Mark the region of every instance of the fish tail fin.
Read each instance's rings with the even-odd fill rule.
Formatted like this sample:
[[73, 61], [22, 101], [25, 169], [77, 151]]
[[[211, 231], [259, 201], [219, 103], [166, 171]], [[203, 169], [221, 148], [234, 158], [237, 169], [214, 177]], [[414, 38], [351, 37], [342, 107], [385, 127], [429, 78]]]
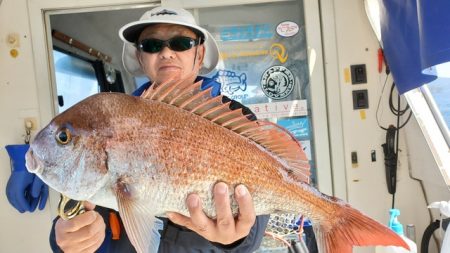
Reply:
[[378, 245], [383, 246], [398, 246], [410, 250], [406, 242], [392, 230], [349, 206], [346, 206], [342, 211], [340, 220], [333, 225], [327, 224], [313, 224], [317, 245], [320, 253], [351, 253], [353, 246], [374, 246]]

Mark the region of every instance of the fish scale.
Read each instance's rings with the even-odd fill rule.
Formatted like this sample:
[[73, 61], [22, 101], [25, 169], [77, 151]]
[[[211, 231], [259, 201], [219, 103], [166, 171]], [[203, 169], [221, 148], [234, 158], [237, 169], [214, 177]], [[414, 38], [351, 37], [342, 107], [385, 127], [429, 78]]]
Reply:
[[[257, 162], [259, 157], [257, 154], [251, 162], [244, 163], [239, 161], [246, 161], [246, 159], [240, 159], [240, 153], [241, 149], [231, 149], [235, 143], [231, 142], [223, 144], [223, 140], [229, 138], [220, 137], [209, 139], [209, 145], [201, 145], [208, 134], [200, 133], [204, 131], [207, 133], [217, 131], [213, 129], [218, 126], [207, 121], [208, 127], [202, 128], [199, 135], [199, 131], [191, 133], [189, 137], [184, 137], [189, 129], [184, 130], [186, 126], [172, 126], [169, 121], [168, 129], [172, 129], [157, 137], [158, 146], [162, 150], [168, 150], [159, 155], [167, 161], [177, 161], [163, 166], [171, 172], [169, 168], [180, 168], [183, 166], [190, 168], [190, 177], [186, 177], [186, 183], [179, 180], [184, 178], [172, 173], [168, 174], [171, 181], [166, 183], [176, 182], [175, 185], [181, 185], [183, 184], [190, 185], [190, 191], [196, 191], [201, 192], [202, 187], [195, 188], [196, 182], [203, 181], [209, 186], [207, 189], [212, 188], [212, 185], [220, 179], [233, 185], [242, 183], [250, 185], [250, 182], [258, 182], [260, 178], [260, 171], [268, 171], [265, 169], [254, 165], [252, 162]], [[174, 157], [171, 151], [175, 143], [183, 143], [182, 147], [188, 144], [192, 146], [189, 149], [190, 154], [184, 154]], [[213, 146], [220, 145], [228, 144], [231, 153], [221, 159], [217, 159], [217, 155], [223, 156], [224, 155], [211, 152], [214, 148], [207, 149]], [[214, 216], [214, 206], [205, 204], [205, 212], [211, 216]], [[204, 163], [209, 164], [209, 168], [195, 166], [205, 160], [213, 160], [216, 158], [214, 162], [208, 161]], [[190, 124], [191, 129], [199, 129], [197, 120]], [[221, 169], [227, 166], [234, 169], [225, 171]], [[162, 142], [158, 139], [173, 140], [169, 142]], [[198, 159], [190, 160], [191, 156], [193, 158], [203, 157], [200, 161]], [[254, 198], [258, 199], [258, 192], [254, 192]], [[164, 116], [164, 109], [157, 109]], [[213, 155], [204, 157], [204, 153]], [[244, 144], [236, 144], [240, 147]], [[254, 151], [261, 151], [259, 148]], [[154, 136], [149, 136], [151, 140]], [[157, 118], [153, 120], [162, 120]], [[163, 147], [172, 147], [167, 149]], [[243, 178], [241, 175], [247, 175]]]
[[159, 239], [157, 215], [163, 215], [167, 210], [189, 215], [184, 199], [192, 192], [198, 193], [202, 200], [205, 213], [213, 218], [216, 214], [212, 191], [215, 183], [222, 181], [229, 185], [233, 213], [237, 215], [238, 207], [233, 195], [233, 187], [243, 183], [251, 194], [257, 214], [283, 213], [302, 214], [312, 220], [320, 253], [351, 253], [352, 245], [391, 245], [407, 247], [400, 237], [383, 225], [368, 217], [342, 201], [321, 193], [309, 184], [309, 168], [308, 161], [300, 143], [286, 130], [272, 123], [260, 120], [252, 121], [243, 116], [241, 111], [234, 111], [221, 102], [221, 97], [212, 98], [207, 91], [199, 91], [200, 83], [187, 84], [181, 80], [153, 86], [140, 98], [118, 93], [102, 93], [94, 95], [80, 102], [54, 118], [45, 128], [40, 131], [31, 145], [26, 157], [27, 168], [54, 189], [75, 200], [88, 200], [95, 204], [119, 210], [126, 230], [133, 245], [139, 253], [158, 251]]
[[[224, 159], [217, 160], [213, 163], [209, 161], [204, 162], [213, 167], [207, 168], [198, 168], [194, 164], [200, 164], [208, 157], [212, 160], [217, 156], [200, 156], [203, 154], [211, 154], [214, 148], [207, 149], [223, 143], [223, 137], [214, 138], [209, 140], [210, 145], [201, 145], [207, 138], [208, 134], [194, 134], [199, 132], [193, 132], [188, 136], [186, 136], [187, 128], [198, 129], [202, 132], [212, 132], [218, 126], [206, 120], [208, 127], [200, 128], [201, 122], [193, 120], [190, 124], [180, 125], [177, 121], [169, 120], [165, 128], [158, 131], [148, 136], [144, 136], [137, 134], [129, 134], [129, 136], [135, 135], [148, 140], [153, 140], [142, 143], [142, 150], [148, 150], [147, 146], [152, 147], [157, 145], [158, 149], [148, 153], [150, 153], [163, 158], [166, 163], [164, 167], [169, 170], [163, 173], [168, 173], [170, 179], [167, 183], [177, 185], [191, 185], [189, 191], [196, 190], [194, 182], [205, 180], [210, 187], [220, 179], [230, 182], [233, 179], [239, 179], [241, 174], [254, 176], [242, 182], [249, 181], [247, 182], [255, 181], [259, 176], [256, 169], [244, 171], [246, 168], [250, 168], [249, 163], [245, 164], [239, 161], [239, 166], [233, 166], [240, 159], [238, 154], [241, 149], [237, 149]], [[186, 177], [187, 181], [183, 183], [183, 177], [179, 177], [173, 169], [172, 171], [168, 168], [180, 168], [182, 166], [190, 168], [190, 177]], [[178, 156], [171, 155], [173, 149], [177, 149], [188, 144], [190, 145], [189, 154], [175, 153]], [[162, 108], [164, 106], [157, 106], [154, 110], [159, 112], [159, 115], [171, 115], [171, 113], [165, 113], [165, 110], [175, 108], [167, 106], [167, 109]], [[215, 210], [212, 201], [210, 205], [205, 204], [205, 211], [212, 216], [215, 216], [214, 212]], [[224, 173], [220, 173], [214, 176], [214, 172], [223, 172], [222, 168], [227, 165], [237, 169]], [[159, 121], [163, 119], [156, 117], [148, 117], [147, 119], [154, 121]], [[192, 157], [202, 157], [202, 161], [186, 159]], [[142, 121], [142, 125], [151, 125], [154, 123]], [[120, 126], [123, 132], [128, 132], [125, 126]], [[229, 148], [233, 147], [233, 142], [227, 143]], [[119, 159], [114, 159], [118, 161], [119, 166], [124, 163]], [[131, 133], [137, 127], [131, 126]], [[187, 212], [183, 204], [183, 213]], [[170, 209], [168, 210], [181, 211], [177, 209]], [[233, 186], [239, 182], [232, 182]], [[129, 167], [138, 167], [136, 164]], [[211, 175], [209, 178], [202, 175]], [[114, 167], [114, 163], [108, 163]], [[163, 211], [168, 208], [162, 207]], [[129, 160], [128, 156], [124, 161]], [[203, 188], [199, 187], [198, 192]], [[119, 142], [123, 142], [123, 137]], [[169, 205], [166, 207], [171, 207], [174, 205]], [[259, 160], [255, 157], [254, 161]], [[175, 144], [180, 146], [177, 148]], [[259, 148], [255, 150], [261, 151]], [[237, 157], [233, 159], [229, 157]], [[197, 179], [195, 175], [199, 175]], [[178, 200], [174, 202], [180, 203]], [[246, 161], [242, 158], [241, 161]], [[160, 163], [156, 160], [155, 163]], [[113, 142], [111, 145], [115, 146]], [[199, 147], [199, 149], [194, 148]]]

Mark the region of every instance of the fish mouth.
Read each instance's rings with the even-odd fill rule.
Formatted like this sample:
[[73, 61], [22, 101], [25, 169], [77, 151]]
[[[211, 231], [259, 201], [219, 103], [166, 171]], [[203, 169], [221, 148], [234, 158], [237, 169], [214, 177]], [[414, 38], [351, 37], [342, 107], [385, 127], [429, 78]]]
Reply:
[[39, 165], [41, 164], [35, 159], [34, 153], [31, 147], [30, 148], [26, 154], [26, 167], [28, 171], [32, 173], [39, 174], [43, 171], [43, 167]]

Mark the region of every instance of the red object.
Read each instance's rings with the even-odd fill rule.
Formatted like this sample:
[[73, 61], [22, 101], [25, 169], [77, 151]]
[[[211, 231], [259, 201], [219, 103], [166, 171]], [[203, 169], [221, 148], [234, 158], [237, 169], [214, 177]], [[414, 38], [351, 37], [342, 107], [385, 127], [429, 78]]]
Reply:
[[379, 48], [378, 51], [378, 72], [381, 73], [382, 71], [384, 59], [384, 56], [382, 48]]
[[117, 215], [115, 212], [110, 212], [109, 219], [110, 226], [112, 234], [112, 239], [115, 240], [119, 240], [120, 238], [121, 228], [118, 216]]

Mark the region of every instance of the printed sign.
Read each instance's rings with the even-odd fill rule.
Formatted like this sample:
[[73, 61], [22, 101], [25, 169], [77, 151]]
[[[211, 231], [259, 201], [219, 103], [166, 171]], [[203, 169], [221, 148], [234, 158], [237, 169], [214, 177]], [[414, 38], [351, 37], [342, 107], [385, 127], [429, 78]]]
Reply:
[[276, 29], [278, 35], [282, 36], [283, 37], [291, 37], [295, 35], [299, 32], [299, 27], [295, 22], [289, 21], [286, 21], [279, 23]]
[[247, 105], [250, 110], [260, 119], [274, 118], [289, 117], [299, 116], [303, 116], [307, 115], [307, 100], [293, 100], [292, 101], [272, 102], [271, 103], [253, 104]]
[[310, 130], [309, 123], [309, 119], [306, 117], [301, 117], [299, 118], [290, 118], [277, 120], [277, 124], [285, 128], [290, 132], [298, 139], [303, 139], [301, 140], [309, 139], [309, 134]]
[[216, 81], [221, 83], [221, 93], [227, 96], [232, 99], [237, 100], [241, 100], [247, 98], [248, 94], [244, 93], [247, 89], [247, 77], [246, 73], [238, 73], [234, 71], [228, 70], [219, 70], [212, 78]]
[[254, 24], [256, 25], [233, 26], [221, 27], [219, 31], [220, 35], [220, 41], [248, 41], [262, 39], [270, 39], [274, 36], [273, 27], [271, 24]]
[[280, 43], [273, 43], [270, 47], [270, 49], [256, 48], [252, 48], [249, 50], [244, 50], [241, 48], [237, 47], [233, 50], [228, 50], [228, 52], [220, 52], [220, 59], [223, 60], [246, 57], [258, 57], [265, 56], [270, 54], [273, 58], [277, 60], [281, 63], [285, 63], [288, 59], [288, 54], [286, 49], [284, 45]]
[[265, 71], [262, 76], [261, 81], [261, 88], [265, 95], [270, 98], [275, 99], [282, 99], [288, 97], [291, 93], [293, 91], [295, 82], [294, 77], [291, 71], [285, 67], [281, 66], [272, 66]]
[[[220, 49], [220, 56], [218, 68], [206, 76], [218, 78], [224, 86], [221, 93], [245, 105], [267, 103], [275, 101], [310, 100], [310, 85], [305, 31], [302, 24], [298, 23], [300, 29], [295, 37], [287, 38], [279, 36], [276, 32], [277, 23], [270, 24], [264, 23], [246, 25], [211, 25], [207, 27], [217, 42]], [[234, 74], [223, 72], [217, 76], [217, 71], [232, 71]], [[233, 82], [228, 88], [226, 81]], [[244, 78], [247, 82], [244, 90]]]
[[284, 45], [280, 43], [275, 43], [271, 45], [270, 52], [271, 56], [275, 59], [277, 59], [281, 62], [279, 63], [284, 63], [286, 62], [288, 58], [288, 54]]
[[224, 60], [236, 58], [247, 57], [254, 57], [265, 56], [269, 54], [269, 50], [263, 49], [258, 50], [244, 51], [237, 49], [235, 51], [225, 52], [221, 52], [220, 55], [220, 59]]

